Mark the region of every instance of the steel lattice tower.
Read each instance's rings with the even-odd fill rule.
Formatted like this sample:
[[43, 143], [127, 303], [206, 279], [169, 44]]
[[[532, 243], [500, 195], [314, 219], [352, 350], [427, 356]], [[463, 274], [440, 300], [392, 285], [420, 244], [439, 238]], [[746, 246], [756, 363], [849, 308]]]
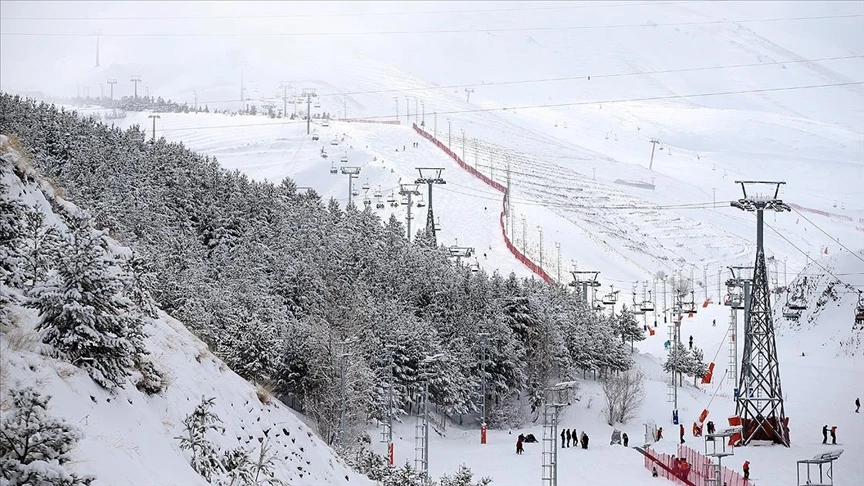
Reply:
[[[772, 210], [777, 212], [790, 211], [790, 207], [778, 198], [779, 190], [783, 182], [749, 181], [735, 181], [742, 186], [744, 197], [730, 204], [734, 207], [757, 214], [757, 248], [749, 307], [749, 319], [745, 319], [745, 337], [736, 409], [736, 415], [742, 418], [742, 429], [741, 445], [746, 445], [753, 440], [768, 440], [789, 447], [789, 438], [785, 413], [770, 301], [769, 285], [763, 245], [763, 215], [765, 210]], [[747, 184], [769, 185], [773, 186], [773, 196], [747, 195]]]
[[[443, 184], [447, 183], [441, 177], [441, 173], [445, 168], [417, 168], [421, 176], [414, 182], [417, 184], [428, 184], [428, 204], [426, 230], [432, 241], [433, 245], [437, 245], [436, 233], [437, 229], [435, 225], [434, 218], [432, 192], [433, 184]], [[426, 173], [424, 176], [424, 170]]]

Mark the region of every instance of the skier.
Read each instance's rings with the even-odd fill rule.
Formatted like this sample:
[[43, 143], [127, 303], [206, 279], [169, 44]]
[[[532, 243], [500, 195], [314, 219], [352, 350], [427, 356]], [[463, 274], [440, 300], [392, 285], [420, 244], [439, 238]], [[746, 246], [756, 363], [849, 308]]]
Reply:
[[565, 446], [565, 439], [566, 437], [565, 432], [566, 431], [562, 430], [560, 436], [561, 434], [561, 447], [564, 448]]
[[572, 435], [569, 429], [565, 429], [566, 437], [566, 444], [568, 444], [564, 447], [570, 447], [571, 439]]
[[745, 480], [749, 480], [750, 466], [750, 462], [745, 460], [745, 461], [742, 468], [743, 469], [744, 477]]
[[832, 439], [832, 445], [836, 445], [836, 432], [837, 426], [832, 426], [830, 430], [830, 434]]
[[685, 443], [684, 434], [685, 436], [685, 430], [682, 423], [679, 427], [680, 427], [679, 436], [680, 434], [680, 443], [683, 444]]
[[652, 477], [658, 477], [658, 475], [659, 475], [656, 467], [655, 465], [652, 469]]
[[521, 455], [524, 451], [523, 445], [524, 439], [524, 435], [520, 434], [517, 440], [516, 447], [516, 451], [517, 455]]
[[692, 334], [689, 338], [689, 349], [691, 349], [692, 351], [693, 345], [693, 337]]
[[716, 319], [713, 319], [712, 322], [712, 327], [716, 327]]
[[629, 438], [626, 432], [622, 434], [623, 445], [624, 447], [628, 447], [629, 442]]
[[661, 438], [662, 439], [663, 428], [661, 427], [659, 427], [656, 434], [656, 439], [658, 442]]
[[856, 398], [855, 402], [856, 408], [855, 412], [858, 413], [860, 413], [860, 398]]
[[823, 439], [822, 444], [827, 444], [827, 432], [828, 430], [827, 425], [823, 425], [822, 431]]

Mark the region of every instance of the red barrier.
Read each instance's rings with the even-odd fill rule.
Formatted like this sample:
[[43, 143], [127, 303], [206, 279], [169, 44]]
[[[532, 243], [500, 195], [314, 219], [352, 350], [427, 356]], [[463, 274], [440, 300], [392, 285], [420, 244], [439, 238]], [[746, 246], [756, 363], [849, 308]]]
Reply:
[[652, 451], [646, 447], [644, 454], [645, 460], [643, 465], [650, 471], [657, 467], [658, 476], [669, 480], [677, 484], [682, 484], [688, 486], [703, 486], [693, 482], [690, 478], [694, 476], [692, 467], [690, 473], [685, 477], [680, 473], [680, 469], [671, 455]]
[[532, 261], [512, 244], [506, 232], [504, 221], [506, 204], [506, 187], [488, 177], [466, 163], [454, 152], [443, 143], [415, 124], [413, 124], [413, 129], [419, 134], [435, 145], [453, 159], [459, 166], [491, 187], [505, 194], [503, 205], [499, 220], [503, 237], [506, 245], [511, 254], [518, 260], [547, 283], [552, 282], [552, 278], [538, 265]]
[[337, 120], [339, 121], [353, 123], [382, 124], [393, 125], [401, 125], [401, 122], [397, 120], [371, 120], [367, 119], [347, 118], [339, 119]]
[[[713, 463], [712, 459], [701, 454], [694, 450], [682, 445], [678, 445], [678, 458], [684, 458], [691, 466], [691, 471], [689, 479], [697, 486], [700, 486], [712, 484], [705, 475], [708, 470], [708, 465]], [[755, 486], [755, 483], [750, 480], [745, 481], [742, 475], [735, 471], [723, 466], [721, 470], [721, 484], [725, 484], [728, 486]], [[732, 461], [731, 457], [726, 461]]]

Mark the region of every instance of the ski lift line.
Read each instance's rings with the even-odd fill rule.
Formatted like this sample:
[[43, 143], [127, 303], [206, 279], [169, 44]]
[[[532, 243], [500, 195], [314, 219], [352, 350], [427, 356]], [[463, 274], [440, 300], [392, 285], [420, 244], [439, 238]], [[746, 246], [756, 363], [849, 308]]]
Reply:
[[740, 68], [769, 66], [791, 64], [844, 60], [864, 58], [864, 55], [850, 55], [798, 60], [761, 62], [714, 66], [708, 66], [648, 71], [637, 71], [620, 73], [600, 74], [588, 74], [577, 76], [506, 81], [480, 82], [469, 84], [458, 84], [427, 87], [399, 88], [339, 93], [329, 93], [318, 95], [323, 97], [332, 96], [357, 95], [397, 92], [404, 92], [427, 91], [446, 89], [453, 89], [469, 87], [477, 87], [513, 85], [584, 80], [588, 78], [609, 78], [634, 76], [703, 71]]
[[[515, 32], [550, 32], [631, 28], [645, 28], [672, 27], [727, 24], [731, 25], [753, 23], [862, 18], [864, 14], [846, 14], [844, 15], [832, 15], [801, 17], [783, 17], [752, 19], [732, 19], [661, 23], [621, 24], [562, 26], [484, 28], [427, 30], [360, 31], [347, 32], [205, 32], [143, 33], [139, 32], [109, 33], [99, 33], [100, 37], [235, 37], [308, 37], [394, 35], [424, 35], [468, 33], [473, 34]], [[91, 32], [0, 32], [0, 36], [55, 37], [91, 37], [95, 35]]]
[[[768, 223], [763, 221], [763, 224], [773, 231], [773, 232], [779, 236], [790, 245], [805, 256], [806, 259], [814, 263], [826, 273], [830, 275], [840, 282], [850, 287], [856, 287], [841, 279], [836, 275], [828, 270], [827, 268], [817, 261], [808, 255], [808, 254], [793, 243], [784, 235]], [[751, 214], [755, 217], [755, 213], [748, 213]]]
[[[778, 61], [711, 66], [648, 71], [636, 71], [620, 73], [598, 74], [588, 74], [577, 76], [504, 81], [480, 82], [469, 84], [461, 84], [421, 87], [412, 87], [333, 93], [318, 94], [318, 97], [338, 97], [342, 96], [427, 91], [482, 86], [494, 86], [513, 85], [584, 80], [589, 77], [598, 78], [607, 78], [689, 72], [779, 65], [805, 63], [822, 62], [864, 58], [864, 55], [851, 55], [784, 61]], [[242, 101], [263, 101], [256, 98], [244, 98], [244, 100], [237, 99], [202, 101], [198, 105], [205, 104], [234, 103]]]
[[563, 10], [591, 8], [626, 7], [671, 4], [679, 4], [683, 2], [642, 2], [625, 4], [585, 5], [526, 8], [482, 9], [458, 10], [444, 10], [389, 12], [324, 13], [308, 14], [304, 13], [296, 14], [246, 15], [154, 16], [123, 16], [77, 17], [40, 17], [30, 16], [4, 17], [4, 20], [86, 20], [90, 21], [109, 20], [173, 20], [248, 19], [297, 18], [319, 17], [323, 18], [346, 17], [365, 17], [415, 15], [447, 14], [488, 13], [522, 11], [536, 11]]
[[855, 252], [850, 249], [844, 245], [836, 238], [831, 235], [795, 208], [791, 208], [792, 210], [806, 221], [815, 227], [821, 232], [827, 236], [835, 243], [836, 243], [849, 252], [858, 259], [864, 263], [864, 259]]
[[[715, 96], [725, 96], [758, 93], [775, 92], [810, 89], [816, 89], [860, 85], [864, 85], [864, 81], [791, 86], [771, 88], [762, 88], [742, 90], [679, 95], [668, 95], [634, 98], [626, 98], [560, 103], [526, 105], [489, 108], [478, 108], [438, 112], [438, 115], [451, 115], [477, 113], [519, 110], [542, 108], [550, 108], [599, 104], [625, 103], [693, 98]], [[161, 131], [195, 130], [242, 127], [249, 126], [283, 125], [301, 123], [305, 124], [305, 120], [288, 120], [290, 121], [269, 122], [254, 124], [241, 124], [165, 129]], [[391, 119], [393, 115], [377, 115], [375, 116], [357, 117], [356, 120], [368, 120]]]

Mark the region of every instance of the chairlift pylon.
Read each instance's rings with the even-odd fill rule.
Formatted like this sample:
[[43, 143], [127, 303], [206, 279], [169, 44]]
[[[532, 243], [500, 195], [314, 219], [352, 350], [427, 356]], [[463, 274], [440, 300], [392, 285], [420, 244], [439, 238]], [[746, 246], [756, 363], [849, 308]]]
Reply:
[[857, 304], [856, 308], [855, 319], [855, 323], [858, 325], [864, 325], [864, 295], [859, 289], [859, 295]]

